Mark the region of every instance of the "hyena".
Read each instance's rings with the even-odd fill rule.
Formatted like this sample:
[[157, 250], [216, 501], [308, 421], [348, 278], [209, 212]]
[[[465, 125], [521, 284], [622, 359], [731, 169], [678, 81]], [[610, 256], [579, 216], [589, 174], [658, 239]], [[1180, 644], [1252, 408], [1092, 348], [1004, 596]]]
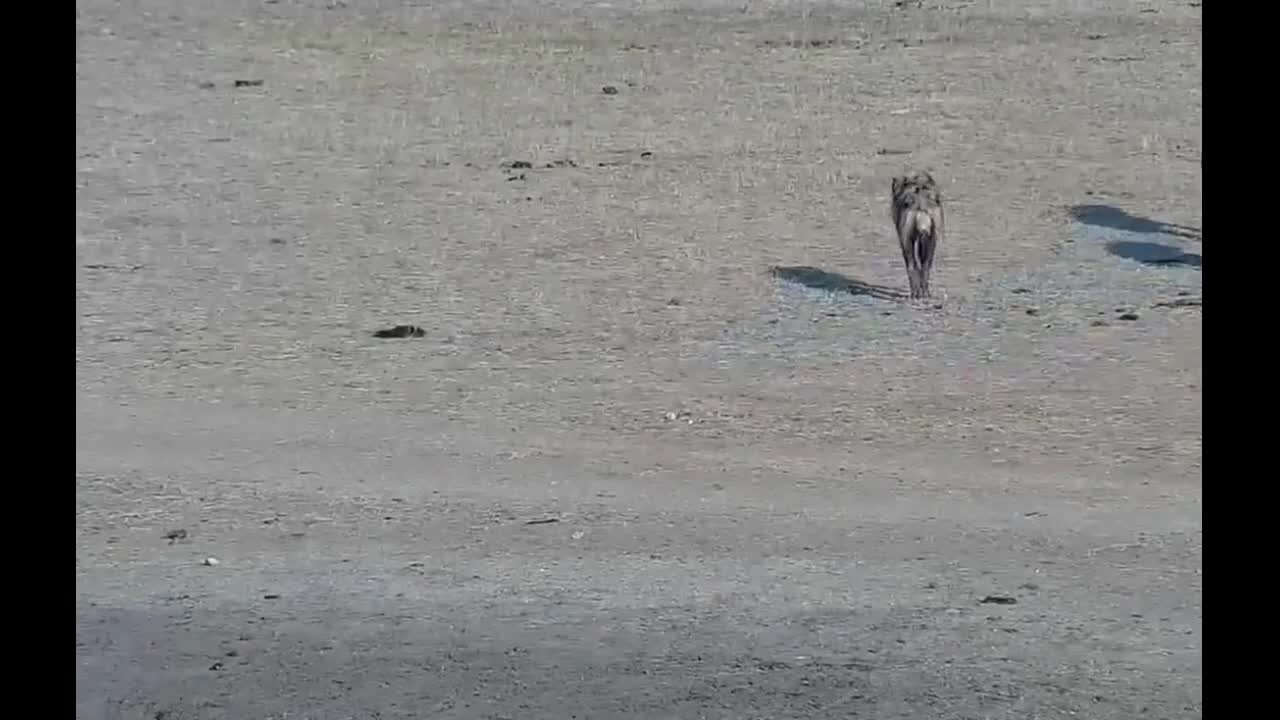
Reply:
[[926, 298], [930, 296], [929, 279], [937, 247], [943, 237], [945, 228], [942, 196], [936, 182], [928, 172], [921, 172], [895, 177], [892, 181], [891, 211], [907, 271], [911, 298]]

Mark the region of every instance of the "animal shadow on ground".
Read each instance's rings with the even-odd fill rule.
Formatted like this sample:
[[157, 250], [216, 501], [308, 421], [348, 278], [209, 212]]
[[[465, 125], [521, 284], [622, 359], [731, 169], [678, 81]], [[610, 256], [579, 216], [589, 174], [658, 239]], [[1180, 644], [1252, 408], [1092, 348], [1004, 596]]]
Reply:
[[[1202, 240], [1201, 231], [1195, 228], [1131, 215], [1123, 210], [1107, 205], [1086, 204], [1073, 206], [1069, 211], [1074, 220], [1083, 224], [1114, 229], [1137, 234], [1160, 234], [1198, 241]], [[1113, 255], [1150, 265], [1177, 265], [1196, 268], [1202, 268], [1202, 256], [1197, 253], [1188, 253], [1175, 246], [1156, 242], [1118, 241], [1107, 242], [1106, 249]]]
[[1192, 227], [1158, 221], [1132, 215], [1121, 209], [1112, 206], [1092, 204], [1074, 205], [1068, 210], [1075, 221], [1085, 224], [1142, 234], [1162, 234], [1195, 240], [1201, 240], [1201, 230]]
[[1132, 241], [1113, 241], [1107, 243], [1106, 248], [1113, 255], [1146, 264], [1167, 266], [1171, 265], [1189, 267], [1198, 269], [1202, 267], [1202, 256], [1197, 253], [1187, 253], [1174, 246], [1159, 243]]
[[834, 292], [845, 292], [856, 295], [864, 295], [885, 300], [905, 300], [908, 294], [896, 288], [869, 283], [834, 272], [810, 266], [775, 266], [770, 268], [771, 274], [781, 280], [802, 285], [812, 289]]

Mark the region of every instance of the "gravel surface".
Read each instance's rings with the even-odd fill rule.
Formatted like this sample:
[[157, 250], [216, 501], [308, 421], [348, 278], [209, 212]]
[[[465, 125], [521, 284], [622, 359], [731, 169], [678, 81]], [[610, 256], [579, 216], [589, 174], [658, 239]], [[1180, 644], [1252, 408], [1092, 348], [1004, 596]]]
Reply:
[[[494, 2], [77, 0], [77, 718], [1090, 718], [1201, 718], [1201, 23], [1198, 2], [1125, 2]], [[930, 168], [945, 192], [949, 231], [935, 270], [935, 301], [911, 303], [888, 215], [889, 177], [910, 167]], [[373, 335], [401, 324], [420, 328], [395, 339]]]

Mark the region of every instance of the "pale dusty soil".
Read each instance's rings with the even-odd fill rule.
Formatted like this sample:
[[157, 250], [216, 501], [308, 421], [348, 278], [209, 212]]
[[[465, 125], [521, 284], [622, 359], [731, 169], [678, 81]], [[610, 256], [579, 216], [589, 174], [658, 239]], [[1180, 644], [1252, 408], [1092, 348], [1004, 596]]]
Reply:
[[[1201, 11], [1183, 2], [848, 2], [831, 5], [701, 2], [208, 2], [77, 0], [77, 718], [1201, 718], [1201, 308], [1158, 304], [1201, 296]], [[945, 189], [950, 230], [935, 277], [939, 307], [821, 288], [850, 282], [899, 290], [906, 284], [886, 211], [889, 177], [908, 167], [931, 168]], [[422, 339], [374, 340], [371, 331], [406, 322], [425, 328]]]

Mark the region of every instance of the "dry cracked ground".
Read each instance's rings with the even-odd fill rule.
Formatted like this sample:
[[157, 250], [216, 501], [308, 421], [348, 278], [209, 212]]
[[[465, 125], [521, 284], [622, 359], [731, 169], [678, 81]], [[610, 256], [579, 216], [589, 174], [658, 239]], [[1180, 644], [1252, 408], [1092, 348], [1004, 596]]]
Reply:
[[[1199, 2], [1042, 1], [767, 3], [750, 0], [423, 2], [77, 0], [77, 717], [82, 719], [487, 718], [1010, 718], [1201, 718], [1201, 119]], [[936, 273], [937, 303], [911, 304], [896, 297], [906, 280], [886, 212], [889, 177], [914, 166], [932, 169], [946, 192], [950, 230]], [[373, 331], [407, 323], [423, 336], [378, 340]]]

